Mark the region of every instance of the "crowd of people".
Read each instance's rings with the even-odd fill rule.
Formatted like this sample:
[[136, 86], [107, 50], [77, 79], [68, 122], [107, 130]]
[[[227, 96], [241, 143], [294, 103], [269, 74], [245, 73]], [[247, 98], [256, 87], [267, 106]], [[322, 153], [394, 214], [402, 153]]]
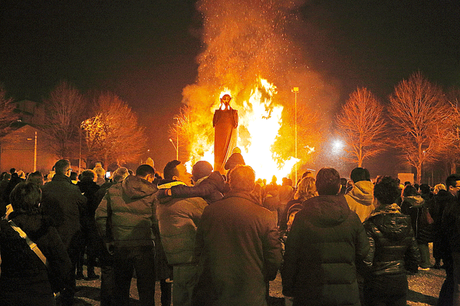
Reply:
[[[267, 305], [269, 284], [280, 272], [286, 305], [405, 305], [408, 289], [407, 275], [430, 269], [446, 269], [446, 278], [439, 295], [438, 305], [460, 305], [460, 207], [458, 199], [460, 174], [449, 175], [445, 183], [434, 186], [412, 184], [387, 176], [377, 176], [373, 181], [368, 170], [360, 167], [353, 169], [347, 181], [333, 168], [322, 168], [316, 173], [307, 170], [295, 184], [285, 177], [279, 186], [275, 178], [269, 183], [256, 179], [256, 174], [238, 152], [226, 166], [226, 174], [215, 171], [210, 163], [201, 160], [194, 165], [190, 174], [184, 164], [177, 160], [169, 161], [161, 174], [150, 164], [142, 164], [134, 171], [120, 166], [107, 180], [101, 163], [76, 175], [67, 159], [55, 162], [52, 174], [45, 177], [38, 171], [26, 175], [14, 169], [3, 173], [0, 182], [0, 207], [3, 217], [0, 223], [0, 248], [1, 254], [0, 305], [55, 305], [58, 299], [62, 305], [73, 305], [77, 279], [93, 280], [101, 278], [101, 305], [128, 305], [132, 277], [136, 277], [140, 305], [155, 305], [155, 283], [160, 281], [161, 305]], [[434, 267], [430, 261], [429, 242], [433, 242]], [[96, 274], [95, 266], [100, 266], [100, 275]]]

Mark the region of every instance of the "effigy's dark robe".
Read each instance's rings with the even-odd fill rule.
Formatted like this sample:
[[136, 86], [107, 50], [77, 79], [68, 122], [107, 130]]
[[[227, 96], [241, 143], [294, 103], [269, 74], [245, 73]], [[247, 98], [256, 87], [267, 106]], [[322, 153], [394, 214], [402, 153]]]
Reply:
[[214, 170], [224, 174], [224, 166], [226, 161], [229, 157], [233, 149], [236, 145], [237, 141], [237, 131], [236, 129], [238, 125], [238, 111], [230, 108], [229, 110], [223, 110], [219, 109], [215, 111], [213, 119], [213, 125], [215, 129], [214, 156]]

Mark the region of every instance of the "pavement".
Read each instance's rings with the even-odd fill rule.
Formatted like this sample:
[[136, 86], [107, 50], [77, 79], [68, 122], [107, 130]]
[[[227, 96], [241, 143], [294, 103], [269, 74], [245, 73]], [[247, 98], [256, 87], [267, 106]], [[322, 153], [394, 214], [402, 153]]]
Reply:
[[[439, 292], [445, 277], [445, 271], [441, 269], [431, 269], [427, 271], [420, 271], [414, 275], [408, 275], [409, 288], [407, 305], [436, 305]], [[100, 305], [100, 280], [87, 281], [85, 280], [77, 280], [77, 291], [75, 299], [75, 306], [79, 306]], [[284, 297], [282, 293], [281, 277], [279, 273], [277, 278], [270, 283], [270, 295], [269, 306], [285, 306]], [[130, 297], [132, 306], [139, 305], [136, 283], [136, 278], [132, 279]], [[160, 294], [159, 281], [156, 284], [156, 291], [155, 302], [157, 306], [161, 305], [160, 298]], [[100, 275], [100, 270], [96, 267], [96, 273]], [[58, 298], [58, 306], [60, 304]]]

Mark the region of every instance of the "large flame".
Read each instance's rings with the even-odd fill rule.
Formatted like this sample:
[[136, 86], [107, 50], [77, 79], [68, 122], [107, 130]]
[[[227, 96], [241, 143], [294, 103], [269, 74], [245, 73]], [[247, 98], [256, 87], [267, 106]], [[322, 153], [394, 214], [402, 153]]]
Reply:
[[[250, 93], [249, 98], [241, 103], [244, 109], [238, 109], [239, 116], [238, 139], [238, 146], [242, 151], [246, 164], [251, 166], [255, 171], [257, 179], [265, 179], [270, 182], [275, 175], [279, 184], [282, 178], [288, 176], [291, 172], [295, 164], [298, 160], [292, 157], [280, 164], [276, 161], [272, 148], [282, 124], [281, 118], [283, 107], [274, 103], [273, 98], [276, 93], [276, 87], [261, 77], [260, 84], [256, 84]], [[208, 147], [203, 156], [190, 156], [190, 161], [199, 159], [209, 161], [212, 165], [214, 160], [213, 151], [213, 143], [204, 145]], [[192, 145], [191, 152], [196, 152], [196, 147], [203, 147], [206, 140], [200, 138], [196, 145]], [[219, 95], [228, 94], [232, 94], [227, 89]], [[188, 168], [192, 164], [188, 162]]]

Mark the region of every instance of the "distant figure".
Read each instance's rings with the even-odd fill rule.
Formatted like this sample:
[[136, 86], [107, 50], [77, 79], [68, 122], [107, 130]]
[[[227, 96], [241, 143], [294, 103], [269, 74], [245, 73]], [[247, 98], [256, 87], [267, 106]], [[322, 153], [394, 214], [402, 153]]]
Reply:
[[341, 184], [339, 172], [332, 168], [322, 168], [316, 175], [316, 186], [319, 196], [308, 199], [303, 204], [304, 208], [297, 213], [286, 241], [286, 247], [283, 267], [281, 271], [283, 288], [283, 294], [288, 297], [293, 297], [293, 305], [360, 305], [360, 300], [356, 272], [356, 261], [362, 261], [368, 253], [370, 248], [368, 239], [363, 226], [358, 216], [349, 208], [343, 195], [337, 195], [340, 191]]
[[94, 280], [99, 278], [99, 276], [95, 274], [94, 269], [96, 261], [100, 239], [98, 235], [95, 219], [95, 212], [99, 204], [96, 194], [100, 187], [95, 183], [96, 175], [94, 171], [90, 169], [85, 169], [81, 175], [81, 179], [77, 184], [77, 185], [82, 193], [87, 199], [87, 209], [81, 213], [80, 219], [82, 226], [83, 237], [79, 259], [77, 262], [77, 272], [76, 279], [83, 279], [83, 272], [84, 254], [87, 253], [87, 280]]
[[232, 155], [230, 156], [225, 164], [225, 170], [231, 171], [229, 170], [231, 170], [235, 167], [240, 164], [245, 166], [245, 162], [243, 157], [241, 153], [241, 150], [237, 147], [235, 147], [232, 151]]
[[105, 170], [100, 162], [97, 162], [94, 168], [93, 169], [95, 172], [97, 176], [97, 178], [96, 183], [100, 186], [104, 184], [105, 182], [105, 175], [106, 171]]
[[426, 213], [428, 209], [428, 203], [418, 193], [416, 188], [412, 185], [408, 185], [404, 188], [403, 195], [403, 200], [401, 205], [400, 205], [402, 213], [411, 216], [412, 227], [416, 237], [421, 256], [420, 270], [429, 270], [431, 266], [430, 259], [430, 254], [428, 244], [432, 239], [432, 229], [426, 218]]
[[215, 111], [213, 119], [213, 126], [215, 129], [214, 156], [214, 170], [223, 174], [225, 162], [229, 157], [233, 149], [236, 145], [237, 140], [238, 114], [237, 110], [232, 109], [229, 104], [231, 100], [230, 94], [226, 94], [220, 99], [221, 103], [220, 108]]
[[42, 187], [44, 183], [44, 179], [42, 174], [40, 171], [36, 171], [34, 172], [29, 174], [27, 178], [27, 182], [31, 182], [36, 184], [40, 187]]
[[360, 219], [362, 223], [371, 213], [375, 208], [373, 201], [374, 200], [373, 191], [374, 186], [370, 179], [370, 174], [368, 170], [364, 168], [358, 167], [353, 169], [350, 176], [353, 182], [353, 188], [344, 196], [351, 210], [357, 213]]

